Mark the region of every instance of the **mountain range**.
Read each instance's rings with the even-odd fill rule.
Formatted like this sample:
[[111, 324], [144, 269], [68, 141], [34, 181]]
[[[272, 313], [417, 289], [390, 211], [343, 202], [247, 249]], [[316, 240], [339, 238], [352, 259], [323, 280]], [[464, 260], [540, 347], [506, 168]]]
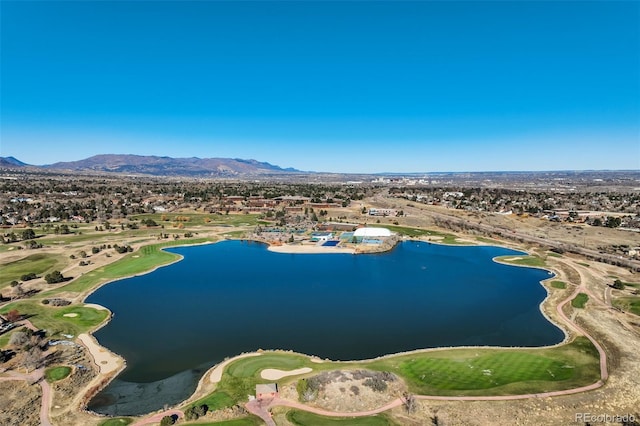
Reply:
[[105, 154], [90, 157], [82, 160], [67, 162], [61, 162], [40, 166], [31, 166], [13, 157], [0, 157], [0, 167], [8, 168], [35, 167], [46, 169], [80, 172], [92, 172], [138, 174], [157, 176], [225, 177], [240, 177], [254, 175], [300, 173], [300, 171], [292, 168], [282, 168], [276, 165], [251, 159], [211, 158], [175, 158], [163, 156], [150, 156]]

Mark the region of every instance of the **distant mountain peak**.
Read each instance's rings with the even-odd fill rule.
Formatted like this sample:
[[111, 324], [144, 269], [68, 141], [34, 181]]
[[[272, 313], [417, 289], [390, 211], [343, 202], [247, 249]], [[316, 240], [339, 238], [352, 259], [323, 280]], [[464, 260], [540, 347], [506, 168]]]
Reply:
[[24, 166], [28, 166], [30, 165], [19, 160], [12, 156], [8, 156], [10, 157], [0, 157], [0, 166], [10, 167], [11, 166], [23, 167]]
[[174, 158], [166, 156], [149, 156], [126, 154], [100, 154], [82, 160], [66, 162], [60, 162], [44, 166], [50, 169], [60, 169], [76, 171], [91, 171], [115, 173], [142, 174], [157, 176], [182, 176], [205, 177], [240, 177], [257, 175], [299, 172], [298, 170], [291, 168], [284, 169], [278, 166], [252, 159], [226, 158], [200, 158], [196, 157], [184, 158]]

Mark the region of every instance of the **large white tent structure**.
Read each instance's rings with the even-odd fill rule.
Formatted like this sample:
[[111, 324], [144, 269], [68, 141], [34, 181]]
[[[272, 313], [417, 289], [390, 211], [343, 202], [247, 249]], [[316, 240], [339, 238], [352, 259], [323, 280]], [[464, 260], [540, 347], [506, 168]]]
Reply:
[[354, 231], [354, 237], [372, 238], [379, 237], [389, 237], [392, 235], [390, 230], [386, 228], [370, 227], [362, 227], [364, 228], [359, 228]]

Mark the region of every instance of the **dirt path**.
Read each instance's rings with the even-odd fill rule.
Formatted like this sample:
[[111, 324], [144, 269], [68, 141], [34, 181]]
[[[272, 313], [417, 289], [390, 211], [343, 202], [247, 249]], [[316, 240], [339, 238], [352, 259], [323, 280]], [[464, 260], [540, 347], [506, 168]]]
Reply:
[[581, 281], [572, 294], [566, 299], [557, 305], [556, 309], [561, 318], [572, 328], [581, 335], [583, 335], [589, 339], [599, 352], [600, 360], [600, 372], [601, 380], [595, 384], [600, 383], [598, 387], [604, 384], [608, 378], [607, 361], [607, 357], [606, 353], [600, 344], [583, 329], [565, 315], [563, 308], [565, 305], [575, 298], [578, 293], [582, 292], [586, 294], [597, 303], [607, 308], [611, 306], [600, 301], [588, 290], [585, 284], [586, 280], [580, 268], [576, 268], [580, 276]]
[[42, 390], [42, 399], [40, 411], [40, 422], [41, 426], [52, 426], [48, 418], [51, 404], [51, 388], [48, 382], [44, 378], [44, 369], [40, 368], [28, 374], [20, 373], [12, 371], [6, 373], [7, 376], [0, 377], [0, 381], [21, 380], [27, 381], [29, 383], [39, 382]]
[[[34, 383], [38, 382], [42, 390], [42, 400], [40, 412], [40, 418], [41, 426], [52, 426], [48, 417], [50, 410], [52, 397], [51, 394], [51, 388], [48, 382], [44, 378], [44, 368], [39, 368], [28, 374], [20, 373], [13, 371], [6, 372], [7, 376], [0, 377], [0, 381], [17, 380], [23, 380], [29, 383]], [[33, 331], [38, 331], [39, 329], [32, 324], [29, 320], [25, 319], [17, 323]]]
[[180, 410], [176, 409], [165, 411], [146, 418], [140, 420], [132, 424], [131, 426], [140, 426], [152, 424], [156, 423], [160, 423], [163, 417], [176, 415], [179, 419], [184, 417], [184, 413]]
[[384, 405], [375, 409], [363, 411], [351, 412], [336, 412], [314, 407], [311, 407], [298, 402], [276, 397], [270, 401], [267, 407], [269, 408], [277, 406], [283, 406], [298, 409], [320, 415], [331, 417], [354, 417], [371, 416], [403, 405], [404, 401], [400, 398], [395, 399]]
[[21, 325], [33, 331], [39, 331], [39, 329], [32, 324], [28, 319], [24, 319], [20, 321], [15, 324]]

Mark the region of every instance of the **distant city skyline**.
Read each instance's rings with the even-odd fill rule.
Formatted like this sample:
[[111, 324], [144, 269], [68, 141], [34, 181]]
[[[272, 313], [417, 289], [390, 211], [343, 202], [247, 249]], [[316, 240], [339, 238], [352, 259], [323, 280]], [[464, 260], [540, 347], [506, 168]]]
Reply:
[[217, 157], [251, 159], [303, 170], [351, 173], [397, 172], [640, 169], [640, 3], [631, 1], [455, 2], [297, 2], [247, 1], [161, 2], [30, 2], [1, 1], [0, 154], [38, 165], [83, 159], [98, 154], [126, 154], [208, 158]]

